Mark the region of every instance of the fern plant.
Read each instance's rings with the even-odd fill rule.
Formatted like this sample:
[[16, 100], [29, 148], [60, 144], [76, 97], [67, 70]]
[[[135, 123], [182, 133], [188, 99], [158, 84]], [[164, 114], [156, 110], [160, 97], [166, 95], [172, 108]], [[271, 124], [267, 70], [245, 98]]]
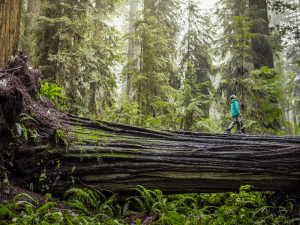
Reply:
[[45, 97], [51, 100], [53, 100], [55, 96], [57, 96], [61, 98], [67, 98], [60, 93], [57, 91], [61, 91], [63, 90], [62, 88], [57, 86], [57, 84], [53, 83], [50, 86], [46, 81], [43, 85], [41, 81], [40, 82], [41, 85], [40, 92], [37, 93], [37, 94], [39, 98], [41, 93], [44, 97]]
[[96, 190], [91, 190], [87, 188], [80, 189], [78, 188], [72, 188], [64, 193], [63, 198], [68, 200], [63, 201], [64, 203], [69, 205], [75, 208], [80, 212], [85, 214], [94, 215], [94, 217], [107, 224], [111, 223], [112, 218], [115, 216], [119, 216], [119, 219], [114, 219], [117, 223], [124, 215], [128, 214], [128, 204], [125, 210], [125, 207], [122, 215], [121, 211], [122, 211], [120, 207], [114, 206], [114, 202], [117, 198], [117, 194], [114, 195], [107, 199], [100, 191]]
[[136, 188], [131, 188], [134, 190], [138, 191], [141, 196], [142, 197], [135, 197], [127, 198], [127, 200], [134, 199], [136, 202], [138, 206], [142, 211], [141, 213], [147, 213], [148, 215], [152, 213], [153, 213], [153, 206], [157, 206], [154, 204], [158, 201], [156, 200], [161, 198], [158, 197], [159, 193], [160, 192], [156, 191], [146, 190], [143, 186], [139, 185], [137, 185]]
[[60, 87], [59, 87], [54, 83], [53, 82], [50, 86], [46, 81], [43, 85], [41, 81], [40, 82], [41, 86], [40, 91], [36, 92], [37, 97], [40, 98], [41, 93], [44, 97], [45, 97], [54, 102], [59, 108], [64, 109], [65, 106], [60, 104], [60, 102], [54, 97], [56, 96], [62, 99], [65, 98], [67, 98], [58, 91], [62, 91], [64, 90]]
[[[55, 208], [55, 206], [58, 204], [54, 202], [48, 202], [48, 200], [51, 200], [51, 194], [46, 194], [46, 203], [39, 207], [39, 201], [35, 200], [29, 195], [25, 193], [21, 193], [13, 198], [14, 203], [9, 203], [5, 205], [0, 204], [0, 218], [2, 218], [0, 221], [1, 224], [26, 225], [37, 225], [44, 224], [42, 225], [59, 224], [77, 224], [75, 225], [84, 224], [91, 224], [100, 225], [99, 219], [96, 217], [99, 215], [89, 217], [79, 212], [79, 213], [72, 210], [66, 210], [62, 211]], [[117, 224], [110, 221], [106, 224]], [[8, 219], [2, 219], [7, 217]]]

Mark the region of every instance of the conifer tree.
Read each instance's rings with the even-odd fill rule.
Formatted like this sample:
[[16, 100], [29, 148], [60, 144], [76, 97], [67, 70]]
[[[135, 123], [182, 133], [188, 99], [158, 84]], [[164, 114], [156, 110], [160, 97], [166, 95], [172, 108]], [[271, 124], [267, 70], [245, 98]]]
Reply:
[[[280, 124], [282, 120], [282, 110], [280, 107], [279, 102], [282, 98], [283, 91], [278, 82], [281, 78], [276, 69], [275, 71], [262, 66], [268, 66], [273, 67], [273, 56], [271, 45], [264, 46], [272, 52], [265, 51], [266, 55], [259, 56], [260, 50], [256, 51], [257, 41], [256, 36], [260, 34], [260, 41], [263, 39], [269, 41], [268, 32], [265, 34], [258, 33], [267, 22], [261, 18], [261, 15], [253, 12], [254, 7], [257, 9], [256, 2], [251, 2], [254, 6], [247, 10], [247, 3], [245, 0], [240, 10], [231, 8], [234, 5], [239, 5], [242, 1], [223, 0], [223, 12], [219, 14], [219, 18], [225, 18], [223, 13], [226, 11], [226, 6], [230, 6], [231, 12], [239, 12], [240, 15], [233, 17], [237, 22], [230, 22], [235, 25], [230, 27], [230, 23], [223, 21], [226, 25], [224, 31], [225, 38], [220, 42], [221, 51], [220, 54], [224, 60], [227, 54], [230, 53], [227, 57], [227, 61], [220, 66], [221, 80], [217, 92], [218, 96], [223, 99], [223, 117], [222, 121], [223, 127], [228, 126], [229, 122], [231, 118], [229, 106], [225, 101], [229, 103], [228, 99], [231, 94], [236, 94], [242, 102], [241, 106], [246, 105], [245, 109], [242, 106], [242, 121], [248, 132], [262, 133], [279, 132]], [[249, 23], [246, 20], [246, 15], [251, 15]], [[255, 57], [260, 57], [261, 60], [258, 64]], [[267, 89], [260, 87], [263, 84], [269, 87]], [[250, 71], [259, 67], [259, 70]], [[258, 110], [260, 118], [257, 117]], [[252, 32], [256, 32], [254, 36]], [[252, 24], [255, 27], [252, 29]]]
[[[37, 47], [36, 51], [34, 55], [36, 59], [35, 58], [35, 63], [34, 67], [40, 69], [42, 76], [42, 80], [49, 83], [56, 83], [56, 78], [58, 71], [58, 62], [55, 60], [50, 60], [48, 56], [58, 54], [59, 41], [59, 37], [58, 32], [59, 32], [59, 28], [58, 24], [54, 22], [56, 18], [60, 18], [62, 14], [62, 10], [61, 0], [46, 0], [42, 5], [42, 13], [38, 20], [37, 24], [35, 27], [35, 35], [36, 39]], [[42, 25], [42, 21], [44, 22]]]
[[[130, 12], [129, 31], [129, 35], [132, 36], [134, 35], [135, 31], [134, 25], [136, 21], [136, 18], [138, 10], [138, 6], [139, 0], [130, 0]], [[139, 50], [139, 47], [137, 43], [131, 38], [130, 40], [129, 38], [128, 49], [128, 56], [129, 60], [134, 60], [136, 57]], [[136, 91], [137, 90], [133, 90], [131, 76], [130, 78], [129, 74], [127, 78], [125, 78], [126, 82], [126, 93], [129, 99], [132, 100], [133, 97]], [[134, 66], [133, 63], [132, 66]]]
[[270, 68], [274, 68], [273, 49], [272, 51], [271, 41], [269, 37], [269, 25], [267, 0], [249, 0], [249, 16], [253, 24], [250, 29], [250, 32], [256, 34], [252, 41], [252, 58], [254, 66], [254, 69], [259, 69], [263, 66], [267, 66]]
[[[43, 14], [38, 19], [35, 29], [35, 35], [38, 47], [35, 55], [37, 58], [37, 66], [41, 71], [43, 75], [43, 79], [51, 83], [57, 83], [64, 88], [65, 94], [68, 98], [66, 101], [70, 113], [74, 113], [83, 114], [88, 113], [88, 106], [91, 94], [89, 90], [89, 83], [100, 80], [99, 85], [103, 88], [102, 90], [110, 99], [116, 85], [116, 80], [111, 68], [117, 60], [121, 60], [120, 53], [122, 46], [118, 32], [103, 22], [107, 16], [106, 8], [101, 11], [97, 11], [92, 5], [93, 2], [89, 0], [79, 1], [71, 1], [48, 0], [43, 3]], [[94, 39], [94, 35], [97, 29], [103, 38]]]
[[36, 21], [37, 17], [41, 14], [42, 10], [42, 4], [41, 0], [26, 0], [28, 1], [23, 1], [22, 8], [21, 21], [20, 32], [19, 49], [22, 49], [27, 56], [28, 58], [28, 64], [30, 65], [34, 65], [34, 61], [35, 61], [33, 56], [35, 47], [36, 47], [36, 42], [32, 35], [33, 34], [32, 30], [36, 25]]
[[[184, 103], [186, 107], [186, 115], [184, 121], [184, 130], [190, 130], [191, 126], [196, 122], [195, 119], [197, 118], [196, 114], [201, 111], [201, 117], [208, 118], [209, 112], [209, 105], [207, 101], [205, 101], [210, 94], [211, 85], [211, 81], [210, 77], [212, 73], [212, 58], [209, 52], [212, 41], [212, 32], [210, 28], [211, 24], [210, 23], [209, 15], [205, 15], [198, 6], [200, 2], [196, 0], [190, 0], [185, 3], [186, 5], [185, 11], [187, 15], [187, 18], [183, 18], [186, 22], [182, 23], [188, 27], [181, 43], [181, 47], [182, 59], [180, 65], [182, 70], [187, 66], [184, 76], [184, 85], [189, 86], [184, 89], [190, 93], [185, 94], [185, 98]], [[202, 101], [198, 100], [199, 95], [202, 95]], [[202, 84], [206, 82], [206, 86]], [[193, 69], [189, 67], [193, 66]]]
[[291, 88], [291, 95], [289, 96], [291, 105], [292, 105], [293, 119], [293, 123], [295, 128], [296, 128], [299, 121], [300, 103], [299, 98], [300, 100], [300, 67], [296, 61], [300, 61], [300, 56], [299, 49], [300, 45], [297, 41], [293, 41], [287, 48], [285, 53], [286, 59], [285, 63], [284, 68], [287, 72], [292, 74], [291, 81], [289, 88], [290, 90]]
[[299, 77], [300, 71], [300, 54], [299, 50], [300, 46], [300, 35], [299, 30], [300, 22], [299, 18], [300, 18], [299, 10], [300, 4], [293, 1], [287, 1], [286, 3], [278, 2], [273, 3], [272, 7], [279, 15], [280, 20], [278, 24], [276, 24], [276, 30], [279, 31], [284, 40], [285, 40], [282, 44], [283, 48], [283, 52], [281, 55], [285, 63], [284, 68], [288, 73], [291, 73], [290, 84], [287, 88], [290, 90], [289, 103], [291, 107], [288, 108], [292, 110], [293, 116], [293, 120], [294, 128], [299, 131], [299, 121], [300, 103], [299, 98], [300, 100], [300, 81]]
[[[138, 103], [140, 112], [144, 117], [143, 121], [138, 121], [141, 126], [148, 116], [153, 117], [163, 114], [164, 107], [168, 102], [168, 98], [172, 92], [172, 88], [169, 83], [169, 71], [173, 69], [173, 63], [170, 56], [175, 53], [171, 46], [174, 46], [171, 34], [173, 30], [168, 25], [164, 18], [164, 14], [160, 13], [161, 7], [156, 7], [155, 0], [146, 0], [144, 3], [144, 7], [135, 24], [135, 34], [131, 38], [138, 43], [141, 48], [140, 53], [137, 58], [129, 63], [123, 73], [126, 77], [130, 76], [132, 80], [132, 84], [136, 91], [136, 97], [135, 99]], [[132, 65], [136, 65], [138, 63], [139, 67], [131, 66]]]
[[[116, 88], [116, 79], [115, 75], [111, 72], [110, 68], [110, 64], [107, 64], [107, 62], [102, 60], [98, 60], [97, 69], [100, 73], [103, 78], [105, 77], [105, 79], [99, 79], [99, 76], [93, 76], [90, 81], [89, 93], [90, 97], [89, 104], [89, 112], [96, 115], [98, 117], [101, 112], [105, 107], [106, 105], [111, 106], [114, 100], [114, 93], [113, 89]], [[123, 5], [122, 1], [118, 0], [108, 1], [110, 2], [99, 0], [95, 0], [95, 7], [98, 13], [98, 14], [107, 15], [113, 12], [117, 5]], [[111, 28], [101, 20], [95, 22], [95, 26], [97, 27], [93, 35], [94, 40], [98, 41], [102, 39], [110, 39], [103, 30]], [[96, 54], [102, 57], [102, 50], [104, 49], [98, 48], [97, 44], [93, 44], [93, 49], [96, 50]], [[112, 40], [111, 44], [113, 45], [115, 40]], [[113, 51], [109, 53], [114, 55]], [[102, 33], [105, 36], [101, 36]]]
[[[217, 16], [218, 25], [216, 25], [216, 29], [221, 31], [215, 43], [216, 47], [215, 48], [214, 54], [217, 55], [217, 59], [222, 62], [218, 67], [218, 71], [220, 75], [220, 81], [218, 86], [216, 90], [216, 96], [222, 107], [221, 114], [222, 116], [221, 121], [221, 125], [223, 128], [226, 127], [231, 119], [229, 112], [230, 101], [229, 97], [233, 94], [238, 96], [241, 89], [241, 69], [238, 62], [240, 58], [237, 55], [233, 54], [236, 50], [237, 41], [234, 38], [233, 34], [233, 30], [236, 29], [231, 25], [236, 23], [236, 16], [246, 17], [247, 13], [247, 0], [220, 0], [217, 4], [216, 16]], [[245, 68], [249, 67], [249, 58], [246, 57], [243, 65]]]
[[[174, 41], [169, 42], [169, 47], [175, 52], [169, 56], [171, 57], [173, 62], [174, 62], [179, 59], [178, 48], [177, 44], [179, 41], [179, 36], [181, 33], [182, 29], [181, 24], [182, 20], [181, 16], [180, 3], [182, 3], [178, 0], [166, 0], [162, 1], [160, 0], [156, 0], [154, 4], [154, 8], [153, 9], [159, 21], [170, 29], [169, 37]], [[181, 85], [180, 80], [181, 80], [176, 69], [174, 71], [174, 67], [168, 67], [168, 71], [167, 72], [169, 80], [169, 84], [174, 88], [177, 90], [179, 89]]]

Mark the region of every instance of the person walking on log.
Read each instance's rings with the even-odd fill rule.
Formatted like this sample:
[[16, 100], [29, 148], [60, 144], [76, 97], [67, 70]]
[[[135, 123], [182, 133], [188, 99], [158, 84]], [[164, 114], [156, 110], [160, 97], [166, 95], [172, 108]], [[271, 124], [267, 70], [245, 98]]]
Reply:
[[230, 133], [230, 132], [235, 125], [236, 123], [237, 125], [237, 133], [242, 133], [240, 129], [241, 129], [241, 125], [240, 121], [238, 117], [240, 113], [239, 108], [237, 97], [235, 95], [231, 95], [233, 96], [230, 96], [231, 100], [231, 112], [233, 117], [233, 121], [230, 125], [225, 131], [228, 133]]

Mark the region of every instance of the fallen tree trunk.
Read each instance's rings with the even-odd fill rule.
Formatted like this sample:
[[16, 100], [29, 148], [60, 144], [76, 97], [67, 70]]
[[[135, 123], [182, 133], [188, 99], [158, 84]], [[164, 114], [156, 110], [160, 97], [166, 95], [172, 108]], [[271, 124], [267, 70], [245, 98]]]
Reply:
[[[141, 185], [148, 189], [159, 189], [165, 193], [212, 192], [237, 191], [241, 185], [254, 185], [253, 190], [269, 191], [274, 190], [298, 190], [300, 181], [299, 164], [300, 137], [292, 136], [284, 136], [233, 134], [214, 134], [190, 132], [161, 132], [135, 127], [83, 118], [65, 114], [48, 99], [35, 93], [40, 90], [40, 73], [28, 67], [26, 55], [21, 51], [19, 57], [12, 58], [6, 68], [0, 68], [0, 162], [2, 170], [0, 174], [2, 181], [8, 174], [10, 180], [13, 184], [44, 191], [59, 195], [71, 187], [84, 187], [88, 185], [97, 186], [103, 189], [116, 192], [129, 194], [135, 185]], [[64, 132], [69, 135], [60, 139], [56, 136]], [[67, 147], [62, 140], [70, 142]]]
[[[300, 137], [294, 136], [282, 136], [239, 134], [214, 134], [191, 132], [160, 132], [134, 127], [112, 123], [102, 122], [95, 122], [89, 119], [69, 115], [69, 123], [75, 135], [74, 143], [68, 146], [37, 148], [33, 151], [29, 151], [27, 159], [25, 163], [30, 171], [35, 171], [33, 179], [38, 189], [41, 189], [42, 184], [37, 182], [40, 176], [41, 168], [31, 163], [34, 155], [34, 163], [39, 159], [43, 159], [47, 177], [53, 181], [51, 188], [54, 194], [61, 194], [71, 187], [83, 187], [87, 185], [97, 186], [103, 189], [128, 194], [135, 185], [141, 185], [148, 189], [159, 189], [165, 193], [218, 192], [237, 191], [241, 185], [253, 185], [252, 190], [268, 191], [273, 190], [298, 190], [300, 178], [299, 166], [300, 154]], [[56, 164], [60, 160], [59, 174]], [[25, 176], [16, 178], [20, 182]]]

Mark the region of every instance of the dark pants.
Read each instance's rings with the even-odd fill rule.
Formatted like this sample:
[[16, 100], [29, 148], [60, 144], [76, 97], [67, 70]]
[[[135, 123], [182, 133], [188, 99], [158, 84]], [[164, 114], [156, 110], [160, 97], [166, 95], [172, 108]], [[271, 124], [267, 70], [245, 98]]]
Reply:
[[233, 121], [230, 125], [227, 130], [231, 131], [231, 130], [235, 125], [236, 123], [237, 125], [237, 131], [240, 132], [241, 126], [240, 121], [238, 117], [238, 115], [237, 115], [233, 117], [234, 120]]

